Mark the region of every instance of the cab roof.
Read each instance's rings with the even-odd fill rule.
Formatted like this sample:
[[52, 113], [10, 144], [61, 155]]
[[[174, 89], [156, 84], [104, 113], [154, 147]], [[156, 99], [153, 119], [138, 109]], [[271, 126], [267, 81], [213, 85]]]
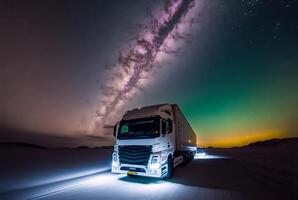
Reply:
[[124, 114], [123, 119], [124, 120], [134, 119], [141, 118], [149, 117], [159, 115], [163, 112], [170, 114], [172, 110], [172, 105], [168, 103], [164, 103], [164, 104], [153, 105], [149, 106], [140, 107], [129, 110]]

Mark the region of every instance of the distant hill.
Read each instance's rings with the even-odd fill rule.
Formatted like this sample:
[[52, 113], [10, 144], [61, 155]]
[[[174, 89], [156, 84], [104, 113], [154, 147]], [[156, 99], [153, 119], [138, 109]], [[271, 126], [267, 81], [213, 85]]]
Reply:
[[281, 139], [273, 139], [262, 141], [260, 141], [254, 142], [244, 146], [245, 147], [267, 147], [276, 146], [285, 145], [294, 144], [298, 144], [298, 138], [283, 138]]
[[[0, 143], [0, 148], [1, 146], [14, 147], [26, 147], [33, 148], [44, 149], [48, 149], [48, 148], [43, 146], [29, 143], [25, 143], [13, 142], [9, 143], [9, 142], [7, 143]], [[56, 148], [59, 149], [111, 149], [115, 148], [112, 146], [108, 146], [94, 147], [82, 146], [78, 146], [80, 147], [76, 147], [68, 148], [70, 147], [62, 148]]]
[[2, 128], [0, 124], [0, 144], [7, 143], [12, 144], [10, 143], [23, 144], [35, 144], [38, 146], [49, 148], [64, 148], [91, 147], [112, 146], [114, 143], [114, 138], [111, 136], [91, 136], [84, 133], [79, 133], [75, 135], [71, 136], [67, 136], [62, 133], [57, 133], [39, 132], [24, 130], [12, 129], [3, 127]]
[[46, 147], [34, 144], [26, 143], [21, 143], [18, 142], [14, 143], [0, 143], [1, 146], [5, 146], [16, 147], [29, 147], [33, 148], [46, 149]]

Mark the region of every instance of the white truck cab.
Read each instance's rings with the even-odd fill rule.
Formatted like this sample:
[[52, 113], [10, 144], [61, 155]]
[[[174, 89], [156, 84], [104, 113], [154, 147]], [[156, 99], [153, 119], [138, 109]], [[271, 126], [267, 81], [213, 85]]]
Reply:
[[125, 173], [129, 175], [138, 175], [163, 178], [168, 178], [172, 177], [174, 168], [181, 163], [189, 161], [195, 155], [196, 149], [196, 136], [176, 104], [162, 104], [132, 109], [126, 112], [120, 122], [116, 124], [114, 131], [114, 135], [116, 138], [116, 142], [114, 149], [111, 169], [113, 173]]

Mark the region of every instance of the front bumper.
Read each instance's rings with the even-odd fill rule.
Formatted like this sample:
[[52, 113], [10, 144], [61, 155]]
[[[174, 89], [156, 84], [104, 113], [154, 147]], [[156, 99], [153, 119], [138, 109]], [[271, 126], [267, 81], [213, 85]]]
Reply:
[[112, 166], [111, 171], [112, 173], [129, 174], [144, 176], [149, 177], [153, 177], [160, 178], [164, 177], [167, 171], [166, 167], [167, 166], [163, 165], [159, 168], [155, 169], [151, 169], [147, 166], [138, 165], [120, 164], [113, 163]]

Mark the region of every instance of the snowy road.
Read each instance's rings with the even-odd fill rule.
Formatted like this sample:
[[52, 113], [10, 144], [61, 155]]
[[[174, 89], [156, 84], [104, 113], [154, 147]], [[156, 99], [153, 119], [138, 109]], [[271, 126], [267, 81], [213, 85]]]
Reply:
[[[291, 187], [277, 181], [267, 173], [256, 166], [250, 166], [243, 162], [233, 158], [203, 159], [195, 159], [185, 166], [177, 168], [173, 179], [169, 180], [163, 180], [150, 178], [136, 177], [128, 177], [125, 175], [118, 175], [109, 173], [110, 151], [100, 154], [99, 159], [104, 160], [97, 168], [93, 165], [93, 170], [90, 170], [90, 166], [84, 167], [83, 162], [79, 169], [73, 170], [76, 175], [70, 176], [70, 174], [65, 178], [60, 180], [38, 185], [6, 191], [0, 194], [0, 200], [9, 199], [64, 199], [79, 200], [86, 199], [90, 200], [94, 199], [119, 199], [123, 200], [140, 199], [150, 199], [159, 200], [169, 199], [173, 200], [178, 199], [202, 199], [206, 200], [213, 199], [280, 199], [284, 194], [279, 192], [278, 188]], [[284, 196], [286, 200], [292, 197], [291, 188], [289, 188], [288, 196]], [[47, 179], [54, 174], [42, 174]], [[91, 163], [98, 165], [93, 160], [98, 158], [92, 156]], [[93, 150], [83, 150], [87, 156], [87, 151], [95, 151]], [[27, 182], [24, 178], [23, 183]]]
[[158, 200], [171, 199], [236, 199], [241, 199], [242, 196], [237, 192], [227, 191], [223, 190], [219, 190], [207, 188], [202, 188], [175, 183], [163, 181], [151, 180], [142, 180], [139, 178], [129, 178], [124, 176], [116, 175], [104, 174], [95, 178], [90, 182], [76, 188], [70, 189], [70, 190], [51, 195], [48, 195], [40, 199], [116, 199], [114, 200], [123, 199], [154, 199]]

